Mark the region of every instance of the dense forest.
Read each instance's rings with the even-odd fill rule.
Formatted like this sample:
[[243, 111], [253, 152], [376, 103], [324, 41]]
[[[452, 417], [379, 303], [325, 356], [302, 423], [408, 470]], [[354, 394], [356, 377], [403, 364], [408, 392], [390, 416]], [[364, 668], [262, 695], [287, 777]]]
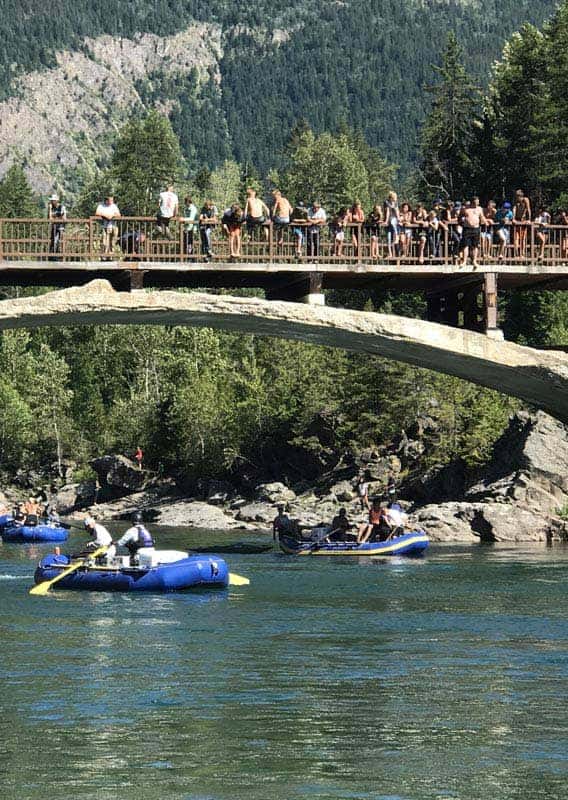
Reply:
[[[219, 332], [161, 327], [103, 327], [3, 333], [0, 344], [0, 467], [7, 480], [24, 465], [40, 466], [56, 478], [66, 460], [76, 462], [75, 479], [89, 475], [88, 459], [107, 451], [131, 452], [141, 444], [149, 468], [172, 475], [187, 489], [203, 478], [248, 473], [258, 476], [276, 473], [291, 481], [314, 476], [340, 454], [387, 441], [424, 414], [436, 421], [428, 456], [433, 466], [461, 456], [471, 467], [482, 462], [516, 404], [510, 399], [455, 379], [377, 359], [309, 345]], [[464, 198], [486, 179], [486, 196], [503, 197], [519, 184], [557, 208], [568, 191], [568, 179], [565, 167], [568, 119], [562, 87], [568, 85], [568, 7], [566, 2], [542, 30], [526, 25], [508, 43], [484, 95], [479, 91], [457, 39], [451, 34], [432, 74], [425, 75], [433, 86], [430, 109], [422, 129], [419, 168], [407, 183], [409, 198], [432, 203], [433, 193]], [[174, 177], [180, 194], [189, 190], [199, 202], [210, 195], [221, 208], [241, 198], [250, 183], [265, 193], [278, 184], [294, 201], [320, 195], [329, 211], [359, 196], [367, 209], [392, 187], [396, 172], [391, 151], [375, 148], [356, 117], [323, 133], [298, 120], [267, 170], [227, 157], [217, 168], [193, 170], [170, 120], [156, 111], [132, 120], [118, 133], [110, 161], [83, 190], [75, 211], [88, 214], [103, 193], [113, 191], [125, 212], [142, 213], [153, 209], [164, 180]], [[501, 322], [509, 339], [538, 346], [568, 344], [568, 305], [565, 292], [513, 293], [503, 298]], [[396, 296], [382, 292], [335, 292], [327, 298], [331, 304], [419, 316], [424, 314], [424, 299], [417, 295]], [[40, 205], [20, 166], [15, 165], [0, 183], [0, 216], [36, 213]], [[316, 420], [326, 419], [329, 442], [317, 434]], [[546, 148], [555, 147], [555, 161], [542, 158]]]
[[316, 133], [337, 131], [345, 120], [363, 133], [370, 145], [380, 147], [390, 161], [402, 165], [404, 174], [416, 160], [419, 129], [431, 99], [426, 88], [431, 80], [431, 64], [437, 61], [449, 31], [454, 31], [463, 46], [467, 68], [475, 82], [486, 88], [494, 59], [498, 57], [505, 38], [527, 21], [540, 24], [555, 6], [554, 0], [505, 0], [489, 10], [475, 3], [433, 0], [320, 2], [313, 0], [292, 0], [278, 7], [263, 0], [240, 4], [218, 0], [202, 3], [192, 0], [137, 0], [128, 4], [117, 0], [60, 0], [56, 10], [38, 0], [6, 0], [0, 22], [0, 98], [14, 92], [14, 79], [22, 73], [54, 65], [56, 50], [81, 48], [84, 38], [107, 34], [129, 38], [141, 31], [170, 36], [196, 20], [222, 26], [222, 48], [219, 84], [212, 78], [203, 85], [192, 76], [166, 77], [158, 73], [141, 82], [138, 91], [146, 104], [174, 101], [171, 119], [191, 167], [217, 168], [226, 158], [253, 165], [263, 173], [276, 166], [297, 119], [304, 118]]

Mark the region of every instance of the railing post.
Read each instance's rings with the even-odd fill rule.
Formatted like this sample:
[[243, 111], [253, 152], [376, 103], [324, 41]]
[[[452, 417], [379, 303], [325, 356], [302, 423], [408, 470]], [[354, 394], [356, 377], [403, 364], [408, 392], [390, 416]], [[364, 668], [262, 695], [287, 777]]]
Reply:
[[534, 225], [531, 221], [530, 226], [530, 262], [533, 266], [536, 260], [535, 255], [535, 230]]
[[180, 220], [178, 221], [179, 233], [179, 255], [178, 257], [180, 261], [186, 261], [186, 255], [184, 251], [184, 223]]
[[93, 218], [90, 216], [87, 222], [88, 226], [88, 257], [89, 261], [94, 261], [94, 239], [93, 222]]
[[357, 264], [359, 267], [362, 263], [362, 250], [363, 246], [362, 231], [362, 225], [359, 221], [357, 224], [357, 240], [358, 244], [357, 251]]
[[274, 222], [272, 221], [268, 228], [269, 238], [268, 236], [269, 248], [269, 262], [271, 265], [274, 261]]

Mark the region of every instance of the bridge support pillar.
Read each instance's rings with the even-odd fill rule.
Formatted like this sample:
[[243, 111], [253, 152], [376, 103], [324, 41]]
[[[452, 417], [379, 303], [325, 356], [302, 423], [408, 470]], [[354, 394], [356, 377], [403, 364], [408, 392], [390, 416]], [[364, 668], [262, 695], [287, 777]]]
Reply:
[[447, 284], [442, 285], [427, 293], [427, 317], [429, 321], [484, 333], [492, 338], [502, 339], [503, 335], [498, 326], [497, 273], [485, 273], [480, 275], [470, 274], [454, 281], [448, 280]]
[[118, 291], [129, 291], [140, 290], [144, 288], [144, 278], [145, 272], [142, 270], [134, 269], [128, 270], [126, 269], [118, 273], [110, 280], [114, 289]]
[[323, 276], [321, 273], [311, 272], [311, 273], [290, 277], [286, 282], [269, 289], [266, 292], [266, 298], [270, 300], [282, 300], [294, 302], [300, 302], [312, 305], [325, 305], [325, 296], [323, 292]]

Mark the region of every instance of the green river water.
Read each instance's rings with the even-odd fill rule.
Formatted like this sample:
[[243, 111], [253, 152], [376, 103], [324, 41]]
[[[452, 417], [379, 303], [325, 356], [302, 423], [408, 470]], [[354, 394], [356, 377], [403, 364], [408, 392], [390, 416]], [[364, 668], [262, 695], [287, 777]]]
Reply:
[[[425, 559], [364, 562], [319, 558], [296, 559], [275, 553], [224, 556], [233, 571], [250, 577], [252, 585], [218, 592], [157, 596], [110, 595], [59, 591], [44, 599], [27, 595], [36, 561], [50, 548], [2, 544], [0, 548], [0, 606], [1, 638], [0, 791], [9, 800], [348, 800], [430, 800], [446, 798], [465, 800], [554, 800], [568, 797], [568, 624], [565, 605], [568, 576], [568, 550], [558, 546], [433, 546]], [[161, 531], [160, 546], [184, 548], [238, 538], [177, 531]]]

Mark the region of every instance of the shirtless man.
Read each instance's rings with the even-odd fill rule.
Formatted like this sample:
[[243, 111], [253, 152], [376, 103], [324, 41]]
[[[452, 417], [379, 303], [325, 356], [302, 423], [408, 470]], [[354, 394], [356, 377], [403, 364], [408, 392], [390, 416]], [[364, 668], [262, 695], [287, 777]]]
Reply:
[[461, 266], [466, 266], [468, 262], [468, 257], [471, 250], [472, 261], [474, 270], [478, 267], [477, 257], [479, 249], [481, 225], [486, 225], [487, 221], [484, 215], [483, 210], [479, 204], [471, 203], [466, 203], [461, 212], [459, 220], [463, 224], [462, 243], [462, 247], [463, 253]]
[[265, 225], [266, 220], [270, 217], [270, 211], [263, 201], [256, 197], [256, 191], [249, 187], [246, 192], [247, 194], [247, 200], [245, 206], [244, 213], [246, 221], [248, 233], [252, 237], [255, 227], [264, 226], [265, 239], [268, 240], [268, 229]]
[[291, 216], [293, 209], [287, 198], [283, 197], [279, 190], [274, 190], [272, 193], [274, 199], [274, 203], [272, 211], [272, 216], [276, 229], [278, 235], [278, 239], [277, 243], [280, 248], [283, 244], [283, 235], [284, 227], [289, 225]]
[[523, 258], [526, 254], [526, 243], [528, 227], [531, 221], [531, 208], [529, 198], [525, 197], [522, 190], [518, 189], [515, 193], [515, 203], [513, 207], [513, 219], [514, 245], [515, 255], [519, 258]]

